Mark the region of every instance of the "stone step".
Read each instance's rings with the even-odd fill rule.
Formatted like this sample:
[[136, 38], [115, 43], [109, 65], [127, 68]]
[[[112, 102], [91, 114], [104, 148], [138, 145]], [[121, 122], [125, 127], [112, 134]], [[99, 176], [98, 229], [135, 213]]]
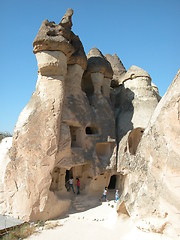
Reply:
[[82, 196], [76, 196], [72, 201], [72, 208], [77, 211], [85, 211], [87, 209], [87, 205], [85, 201], [84, 200], [83, 198], [82, 200]]
[[71, 204], [74, 206], [82, 206], [84, 204], [76, 203]]
[[76, 208], [82, 207], [85, 208], [86, 206], [80, 204], [74, 205], [75, 204], [71, 205]]
[[80, 207], [75, 209], [78, 211], [85, 211], [87, 209], [83, 207]]
[[86, 205], [85, 207], [84, 202], [80, 202], [78, 201], [74, 202], [73, 200], [72, 205], [72, 206], [75, 210], [80, 211], [85, 211], [86, 209]]

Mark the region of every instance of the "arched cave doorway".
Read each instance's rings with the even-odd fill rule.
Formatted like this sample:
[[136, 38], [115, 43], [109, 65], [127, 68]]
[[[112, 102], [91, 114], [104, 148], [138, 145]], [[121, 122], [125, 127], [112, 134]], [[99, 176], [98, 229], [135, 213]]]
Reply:
[[108, 186], [108, 189], [115, 189], [116, 187], [116, 175], [112, 175]]

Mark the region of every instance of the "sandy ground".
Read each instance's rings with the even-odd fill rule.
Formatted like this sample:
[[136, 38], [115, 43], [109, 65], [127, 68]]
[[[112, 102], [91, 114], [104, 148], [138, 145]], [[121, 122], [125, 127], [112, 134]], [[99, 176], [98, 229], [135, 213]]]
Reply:
[[[100, 203], [96, 206], [87, 210], [78, 212], [76, 211], [70, 213], [65, 217], [61, 219], [47, 222], [46, 228], [50, 228], [51, 226], [58, 225], [52, 229], [42, 229], [37, 233], [28, 238], [28, 240], [58, 240], [60, 239], [67, 240], [71, 239], [76, 240], [95, 240], [97, 239], [108, 240], [112, 238], [114, 240], [173, 240], [160, 234], [143, 232], [136, 228], [130, 219], [130, 218], [125, 215], [119, 217], [116, 212], [116, 203], [112, 200], [107, 202]], [[76, 201], [80, 199], [80, 196]]]

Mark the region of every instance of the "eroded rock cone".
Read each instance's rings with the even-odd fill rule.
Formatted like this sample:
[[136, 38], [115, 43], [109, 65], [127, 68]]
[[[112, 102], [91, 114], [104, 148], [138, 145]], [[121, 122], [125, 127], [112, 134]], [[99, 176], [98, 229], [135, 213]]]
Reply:
[[121, 79], [122, 83], [119, 87], [119, 92], [116, 97], [116, 101], [118, 132], [118, 141], [122, 139], [122, 138], [128, 131], [133, 129], [139, 127], [145, 128], [147, 126], [150, 119], [160, 99], [160, 98], [154, 90], [151, 84], [151, 78], [149, 74], [144, 70], [136, 66], [131, 66], [129, 70], [123, 75]]
[[110, 63], [108, 62], [99, 49], [95, 48], [92, 48], [87, 55], [88, 62], [87, 71], [91, 72], [89, 73], [94, 73], [98, 72], [103, 74], [106, 77], [112, 79], [113, 73]]
[[105, 56], [106, 58], [110, 63], [113, 70], [113, 79], [112, 84], [114, 85], [111, 85], [115, 87], [122, 83], [120, 79], [122, 79], [122, 75], [123, 75], [127, 72], [123, 64], [119, 58], [116, 54], [112, 55], [110, 54], [106, 54]]

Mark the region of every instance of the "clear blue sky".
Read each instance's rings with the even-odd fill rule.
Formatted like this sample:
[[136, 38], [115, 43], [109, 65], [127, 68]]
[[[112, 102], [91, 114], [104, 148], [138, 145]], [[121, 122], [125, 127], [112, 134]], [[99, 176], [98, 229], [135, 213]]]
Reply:
[[127, 70], [132, 65], [136, 65], [147, 71], [150, 75], [154, 83], [158, 86], [161, 96], [165, 93], [180, 67], [180, 0], [92, 0], [88, 1], [82, 0], [0, 0], [0, 44], [1, 48], [0, 57], [0, 88], [1, 92], [0, 97], [0, 131], [7, 131], [13, 133], [13, 129], [20, 113], [30, 99], [35, 87], [37, 79], [37, 64], [32, 45], [35, 37], [44, 19], [59, 23], [67, 8], [73, 8], [74, 10], [72, 31], [79, 36], [82, 42], [86, 53], [93, 47], [99, 48], [103, 54], [109, 53], [112, 54], [117, 53]]

